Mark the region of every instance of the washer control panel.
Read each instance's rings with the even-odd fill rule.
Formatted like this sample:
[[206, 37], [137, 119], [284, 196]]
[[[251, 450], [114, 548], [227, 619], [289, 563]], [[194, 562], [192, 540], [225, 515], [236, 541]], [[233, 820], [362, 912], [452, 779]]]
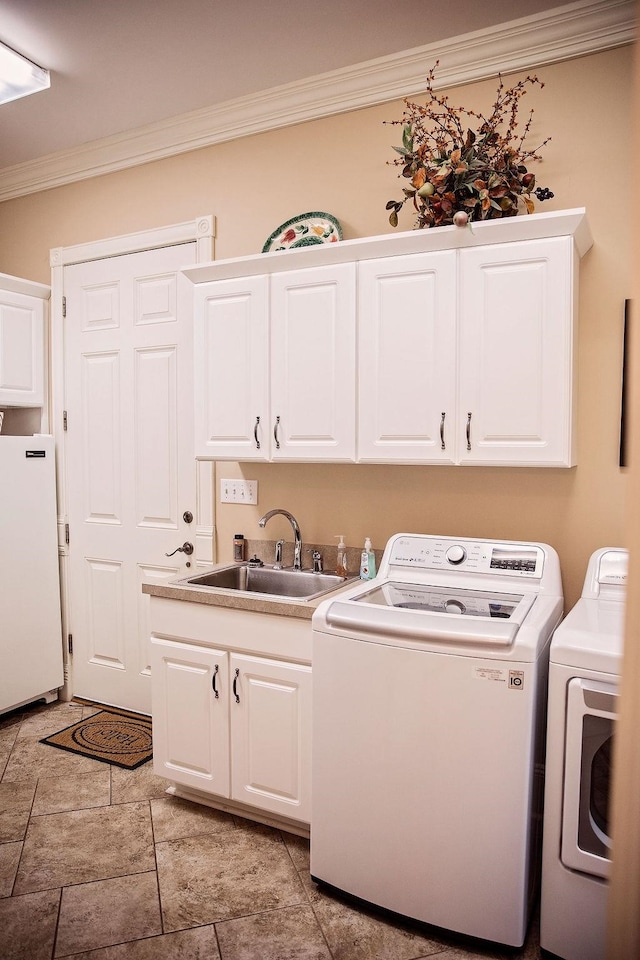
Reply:
[[536, 579], [541, 579], [545, 555], [542, 548], [534, 544], [523, 544], [474, 540], [458, 540], [430, 537], [400, 536], [393, 543], [389, 560], [389, 565], [427, 570], [433, 569], [465, 570], [477, 573], [487, 573]]

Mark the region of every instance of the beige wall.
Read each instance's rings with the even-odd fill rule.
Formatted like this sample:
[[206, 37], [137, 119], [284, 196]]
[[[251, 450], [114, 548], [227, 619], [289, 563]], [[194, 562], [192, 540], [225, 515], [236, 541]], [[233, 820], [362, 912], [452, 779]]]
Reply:
[[[287, 507], [297, 516], [307, 541], [330, 542], [333, 534], [343, 532], [349, 545], [359, 545], [367, 534], [380, 549], [392, 533], [407, 531], [548, 541], [561, 556], [567, 605], [578, 599], [589, 554], [600, 545], [625, 545], [624, 504], [628, 477], [618, 468], [618, 454], [623, 302], [630, 294], [630, 258], [631, 216], [627, 191], [631, 182], [631, 48], [625, 48], [538, 70], [546, 89], [530, 91], [523, 104], [536, 107], [533, 135], [538, 142], [551, 135], [542, 164], [533, 166], [540, 184], [551, 186], [556, 199], [538, 207], [539, 211], [586, 206], [595, 244], [582, 263], [580, 306], [578, 444], [579, 466], [573, 470], [340, 465], [219, 465], [219, 477], [245, 476], [259, 481], [258, 507], [218, 506], [218, 559], [230, 559], [233, 533], [258, 538], [257, 518], [270, 507]], [[243, 139], [114, 174], [0, 204], [0, 271], [49, 282], [49, 249], [155, 227], [213, 212], [217, 218], [217, 258], [256, 253], [277, 224], [304, 210], [328, 210], [341, 220], [346, 239], [390, 232], [384, 202], [401, 194], [390, 145], [399, 142], [398, 129], [382, 123], [401, 116], [402, 104], [397, 102]], [[492, 80], [451, 91], [451, 103], [486, 109], [491, 106], [496, 85]], [[401, 217], [400, 229], [410, 229], [414, 222], [409, 211]], [[266, 536], [289, 535], [284, 525], [266, 532]]]

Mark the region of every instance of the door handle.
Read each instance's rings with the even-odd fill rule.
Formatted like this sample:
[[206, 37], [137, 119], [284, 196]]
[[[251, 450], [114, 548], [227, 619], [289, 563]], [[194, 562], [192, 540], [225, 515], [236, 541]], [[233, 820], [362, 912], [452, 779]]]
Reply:
[[186, 541], [183, 545], [178, 547], [173, 551], [169, 553], [165, 553], [165, 556], [170, 557], [179, 552], [183, 552], [188, 556], [192, 555], [194, 551], [194, 547], [192, 543]]
[[466, 447], [467, 451], [471, 451], [472, 448], [471, 443], [471, 424], [472, 414], [470, 411], [467, 416], [466, 431]]
[[239, 668], [236, 668], [235, 671], [233, 683], [233, 694], [235, 698], [236, 703], [240, 703], [240, 698], [238, 693], [237, 686], [239, 675]]
[[445, 424], [446, 412], [441, 412], [440, 430], [440, 434], [441, 450], [446, 450], [445, 437]]
[[274, 427], [273, 434], [274, 439], [276, 448], [278, 451], [280, 448], [280, 442], [278, 437], [278, 433], [280, 422], [280, 416], [277, 415]]
[[219, 692], [216, 685], [216, 677], [218, 673], [219, 669], [219, 665], [215, 664], [213, 673], [212, 678], [212, 688], [216, 699], [220, 698], [219, 697]]

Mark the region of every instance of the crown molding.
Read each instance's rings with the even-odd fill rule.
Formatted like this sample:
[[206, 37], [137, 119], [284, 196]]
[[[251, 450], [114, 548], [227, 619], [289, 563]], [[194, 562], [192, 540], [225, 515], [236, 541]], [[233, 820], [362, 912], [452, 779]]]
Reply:
[[198, 149], [234, 139], [423, 93], [426, 75], [437, 59], [439, 63], [434, 88], [453, 87], [496, 76], [498, 72], [505, 75], [619, 47], [635, 40], [635, 0], [580, 0], [539, 14], [340, 69], [216, 105], [0, 170], [0, 202]]

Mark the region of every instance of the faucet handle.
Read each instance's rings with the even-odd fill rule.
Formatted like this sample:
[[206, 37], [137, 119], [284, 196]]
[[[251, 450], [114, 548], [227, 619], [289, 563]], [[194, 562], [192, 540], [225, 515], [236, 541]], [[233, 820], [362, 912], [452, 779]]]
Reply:
[[282, 554], [283, 546], [285, 541], [281, 539], [276, 542], [275, 549], [275, 559], [273, 569], [282, 569]]
[[314, 550], [312, 555], [313, 561], [313, 571], [317, 573], [323, 572], [323, 560], [322, 555], [317, 549]]

